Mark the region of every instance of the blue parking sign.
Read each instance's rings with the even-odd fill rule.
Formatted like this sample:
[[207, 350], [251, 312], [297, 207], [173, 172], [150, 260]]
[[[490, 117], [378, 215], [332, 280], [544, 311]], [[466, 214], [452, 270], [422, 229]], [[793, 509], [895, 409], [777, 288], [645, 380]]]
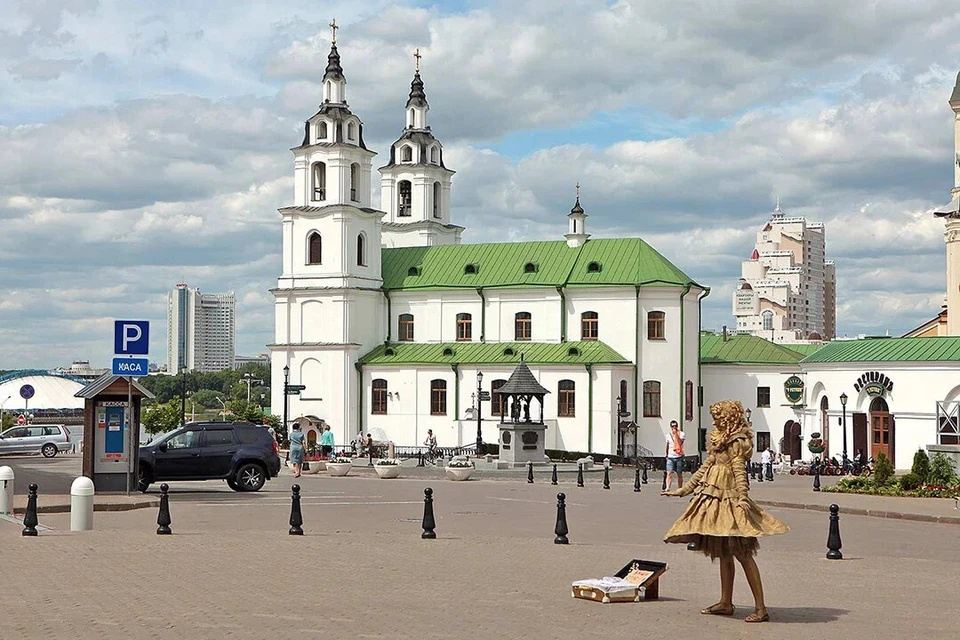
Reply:
[[116, 320], [115, 325], [115, 347], [114, 354], [119, 355], [147, 355], [149, 351], [149, 321], [127, 320]]

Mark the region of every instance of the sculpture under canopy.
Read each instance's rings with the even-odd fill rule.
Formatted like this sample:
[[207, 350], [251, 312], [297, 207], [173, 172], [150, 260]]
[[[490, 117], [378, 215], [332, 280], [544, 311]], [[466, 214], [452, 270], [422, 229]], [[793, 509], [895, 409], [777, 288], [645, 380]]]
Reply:
[[[504, 399], [501, 403], [501, 422], [506, 423], [509, 415], [509, 422], [516, 423], [543, 424], [544, 408], [544, 396], [550, 392], [540, 384], [526, 365], [521, 353], [521, 361], [504, 385], [497, 389], [497, 393]], [[531, 416], [531, 401], [536, 398], [540, 406], [539, 420], [534, 420]]]

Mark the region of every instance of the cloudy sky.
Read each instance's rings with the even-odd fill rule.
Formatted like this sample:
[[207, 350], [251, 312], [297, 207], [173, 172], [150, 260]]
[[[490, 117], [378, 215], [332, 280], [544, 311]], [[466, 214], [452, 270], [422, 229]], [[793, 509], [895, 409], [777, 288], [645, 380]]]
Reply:
[[152, 360], [165, 361], [165, 292], [180, 280], [209, 292], [234, 290], [238, 297], [238, 353], [262, 353], [273, 332], [271, 295], [280, 267], [279, 208], [292, 198], [292, 148], [319, 102], [331, 19], [336, 16], [351, 108], [364, 120], [367, 144], [383, 156], [402, 127], [415, 47], [420, 47], [432, 128], [445, 145], [447, 165], [455, 170], [453, 221], [466, 226], [465, 242], [561, 238], [577, 180], [594, 236], [641, 235], [714, 293], [704, 303], [704, 327], [732, 324], [730, 296], [741, 265], [779, 193], [785, 213], [827, 223], [827, 255], [837, 261], [839, 334], [901, 334], [939, 311], [945, 288], [943, 226], [929, 212], [948, 201], [953, 181], [953, 115], [947, 103], [960, 66], [960, 9], [955, 0], [695, 0], [569, 0], [392, 2], [373, 0], [204, 0], [4, 0], [0, 13], [0, 368], [55, 367], [79, 358], [108, 364], [113, 318], [140, 317], [155, 321]]

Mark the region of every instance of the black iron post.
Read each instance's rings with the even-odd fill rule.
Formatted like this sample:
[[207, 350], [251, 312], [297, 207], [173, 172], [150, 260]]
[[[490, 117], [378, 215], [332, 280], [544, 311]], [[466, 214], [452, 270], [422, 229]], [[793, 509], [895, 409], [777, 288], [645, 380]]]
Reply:
[[839, 508], [837, 504], [832, 504], [829, 508], [830, 512], [829, 521], [829, 529], [827, 542], [828, 550], [826, 557], [827, 559], [836, 560], [842, 559], [841, 549], [842, 545], [839, 526]]
[[648, 474], [647, 465], [645, 461], [642, 467], [641, 480], [642, 485], [643, 484], [648, 484]]
[[290, 369], [288, 365], [283, 368], [284, 375], [283, 392], [283, 432], [287, 434], [287, 438], [289, 439], [288, 426], [288, 407], [289, 375]]
[[641, 484], [640, 469], [638, 465], [635, 470], [635, 475], [634, 492], [641, 492]]
[[557, 468], [557, 464], [555, 463], [554, 462], [553, 466], [551, 478], [551, 485], [557, 485], [558, 483]]
[[758, 482], [764, 482], [764, 478], [765, 470], [761, 464], [757, 463], [757, 476]]
[[813, 491], [818, 493], [821, 489], [820, 472], [820, 462], [819, 458], [813, 462], [814, 468], [814, 472]]
[[603, 489], [610, 489], [609, 468], [610, 467], [606, 466], [604, 468], [603, 485]]
[[578, 464], [577, 487], [584, 488], [583, 467], [582, 462]]
[[294, 484], [292, 487], [292, 502], [291, 513], [289, 523], [290, 524], [289, 535], [304, 535], [302, 527], [303, 521], [301, 507], [300, 493], [301, 489], [300, 485]]
[[555, 529], [556, 538], [554, 539], [555, 544], [568, 544], [568, 529], [565, 512], [565, 493], [558, 493], [557, 498], [557, 517]]
[[424, 501], [424, 512], [422, 522], [423, 531], [421, 535], [422, 539], [436, 539], [435, 527], [436, 528], [433, 509], [433, 489], [428, 487], [424, 491], [425, 496]]
[[482, 402], [481, 398], [482, 392], [482, 382], [483, 374], [479, 370], [477, 373], [477, 399], [476, 406], [477, 426], [476, 449], [478, 458], [484, 454], [482, 436]]
[[533, 469], [533, 465], [532, 461], [528, 461], [527, 466], [527, 482], [532, 484], [534, 482]]
[[662, 486], [662, 490], [665, 491], [667, 490], [667, 474], [666, 470], [664, 470], [663, 475]]
[[749, 463], [750, 479], [756, 479], [756, 468], [755, 463], [750, 462], [752, 463]]
[[159, 511], [157, 521], [158, 526], [157, 535], [170, 535], [172, 532], [170, 527], [171, 521], [171, 517], [169, 507], [169, 486], [165, 483], [160, 486], [161, 495], [160, 498]]
[[37, 504], [38, 496], [38, 485], [33, 483], [28, 486], [28, 502], [23, 521], [24, 527], [22, 531], [22, 536], [33, 537], [38, 536], [38, 532], [36, 528], [38, 524]]
[[846, 416], [846, 411], [847, 397], [845, 393], [840, 396], [842, 408], [842, 419], [843, 441], [843, 459], [846, 460], [848, 456], [847, 441]]

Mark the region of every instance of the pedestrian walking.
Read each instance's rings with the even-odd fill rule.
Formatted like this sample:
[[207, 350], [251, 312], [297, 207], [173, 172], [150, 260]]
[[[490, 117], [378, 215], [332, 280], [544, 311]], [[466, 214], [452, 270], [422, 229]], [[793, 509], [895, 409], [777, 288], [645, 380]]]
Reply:
[[326, 457], [330, 457], [334, 449], [335, 443], [333, 434], [329, 425], [325, 425], [323, 433], [321, 437], [321, 444], [323, 455]]
[[666, 489], [669, 490], [672, 485], [672, 480], [674, 475], [676, 476], [678, 489], [683, 486], [682, 471], [684, 456], [684, 447], [685, 435], [679, 428], [678, 422], [675, 420], [670, 421], [670, 432], [666, 438], [666, 448], [665, 452], [666, 462]]
[[289, 437], [289, 454], [295, 477], [300, 478], [304, 456], [304, 445], [305, 437], [301, 430], [300, 424], [295, 424], [292, 432]]

